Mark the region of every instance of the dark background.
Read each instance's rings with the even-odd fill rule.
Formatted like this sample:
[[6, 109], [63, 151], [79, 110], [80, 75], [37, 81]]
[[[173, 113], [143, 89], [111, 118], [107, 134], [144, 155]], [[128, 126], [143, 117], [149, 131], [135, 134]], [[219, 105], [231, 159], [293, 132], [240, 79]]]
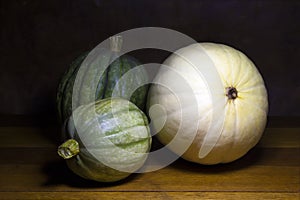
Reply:
[[[0, 0], [0, 65], [1, 69], [0, 78], [0, 114], [47, 116], [56, 114], [55, 101], [56, 90], [60, 77], [74, 58], [84, 51], [91, 49], [110, 36], [129, 29], [148, 26], [163, 27], [179, 31], [191, 37], [200, 42], [206, 41], [224, 43], [241, 50], [256, 63], [265, 80], [269, 93], [270, 109], [269, 116], [300, 116], [300, 66], [298, 61], [300, 57], [299, 47], [300, 43], [300, 1], [285, 0], [280, 1], [254, 0], [248, 1], [174, 0], [74, 0], [53, 0], [49, 1], [33, 0]], [[163, 56], [153, 53], [149, 56], [145, 53], [140, 55], [141, 62], [162, 62]]]

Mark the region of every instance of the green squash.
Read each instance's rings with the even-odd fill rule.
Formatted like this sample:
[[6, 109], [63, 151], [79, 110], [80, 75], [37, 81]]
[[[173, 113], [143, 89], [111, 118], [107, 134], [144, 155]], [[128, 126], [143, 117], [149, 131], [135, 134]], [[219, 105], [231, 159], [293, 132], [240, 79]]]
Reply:
[[[89, 52], [83, 54], [76, 59], [73, 62], [63, 76], [60, 82], [57, 93], [57, 108], [60, 121], [63, 122], [71, 115], [72, 111], [81, 105], [90, 103], [96, 100], [111, 97], [113, 96], [113, 91], [115, 88], [114, 97], [121, 97], [129, 100], [135, 104], [142, 110], [144, 110], [147, 94], [148, 86], [142, 84], [148, 82], [148, 76], [146, 70], [143, 68], [139, 68], [136, 72], [139, 74], [128, 76], [121, 84], [117, 84], [120, 78], [127, 72], [137, 66], [141, 65], [140, 62], [131, 56], [127, 55], [118, 56], [122, 42], [122, 38], [119, 36], [113, 36], [111, 42], [111, 49], [101, 49], [101, 51], [95, 52], [90, 52], [91, 54], [89, 58], [94, 60], [87, 62], [85, 62], [91, 66], [85, 67], [80, 67], [89, 54]], [[136, 85], [141, 86], [133, 92], [132, 87]], [[83, 81], [76, 86], [75, 79]], [[113, 61], [106, 69], [107, 63], [111, 62]]]
[[68, 140], [58, 148], [58, 154], [66, 159], [68, 167], [75, 173], [83, 178], [103, 182], [114, 182], [125, 178], [143, 166], [151, 146], [151, 137], [147, 118], [143, 112], [136, 106], [128, 100], [119, 98], [106, 98], [87, 105], [83, 105], [74, 110], [72, 115], [69, 119], [66, 128], [65, 139]]

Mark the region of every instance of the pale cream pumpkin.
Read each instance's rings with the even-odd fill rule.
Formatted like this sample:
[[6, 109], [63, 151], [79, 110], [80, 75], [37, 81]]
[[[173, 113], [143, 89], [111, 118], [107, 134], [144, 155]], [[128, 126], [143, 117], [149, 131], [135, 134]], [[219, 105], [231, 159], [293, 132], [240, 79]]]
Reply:
[[[171, 150], [180, 155], [183, 153], [182, 157], [187, 160], [203, 164], [210, 164], [225, 163], [233, 161], [243, 156], [253, 147], [257, 144], [261, 137], [266, 125], [268, 108], [268, 104], [267, 93], [263, 79], [259, 72], [251, 60], [241, 52], [231, 47], [225, 45], [212, 43], [197, 43], [183, 48], [177, 51], [167, 58], [163, 64], [168, 67], [162, 67], [159, 71], [154, 81], [158, 83], [151, 86], [148, 97], [148, 107], [152, 125], [158, 130], [157, 137], [163, 144], [168, 146]], [[175, 136], [181, 131], [180, 136]]]

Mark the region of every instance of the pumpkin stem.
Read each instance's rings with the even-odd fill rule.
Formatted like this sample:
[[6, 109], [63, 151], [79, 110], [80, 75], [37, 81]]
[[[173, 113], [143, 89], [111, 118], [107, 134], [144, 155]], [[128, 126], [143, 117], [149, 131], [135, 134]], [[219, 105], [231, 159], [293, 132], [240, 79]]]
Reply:
[[57, 151], [60, 156], [65, 159], [69, 159], [78, 154], [79, 152], [79, 145], [77, 141], [73, 139], [70, 139], [68, 140], [61, 145], [59, 146]]
[[235, 87], [227, 87], [226, 90], [226, 96], [227, 96], [229, 100], [233, 100], [237, 98], [238, 96], [238, 92]]
[[118, 35], [114, 36], [113, 36], [109, 38], [110, 40], [110, 47], [111, 51], [118, 52], [120, 52], [121, 51], [123, 39], [122, 36]]

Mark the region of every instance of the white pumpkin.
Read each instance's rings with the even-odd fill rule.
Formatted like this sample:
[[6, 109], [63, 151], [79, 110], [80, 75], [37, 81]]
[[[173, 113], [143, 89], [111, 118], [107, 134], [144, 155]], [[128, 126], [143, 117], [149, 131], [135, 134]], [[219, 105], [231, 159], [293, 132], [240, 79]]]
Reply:
[[243, 156], [253, 147], [257, 144], [261, 137], [266, 125], [268, 108], [267, 92], [262, 78], [259, 72], [251, 60], [241, 52], [231, 47], [225, 45], [212, 43], [196, 43], [183, 48], [177, 51], [167, 58], [158, 72], [153, 82], [157, 82], [151, 86], [148, 97], [148, 107], [152, 125], [157, 129], [157, 137], [161, 142], [183, 158], [190, 161], [203, 164], [210, 164], [225, 163], [233, 161]]

